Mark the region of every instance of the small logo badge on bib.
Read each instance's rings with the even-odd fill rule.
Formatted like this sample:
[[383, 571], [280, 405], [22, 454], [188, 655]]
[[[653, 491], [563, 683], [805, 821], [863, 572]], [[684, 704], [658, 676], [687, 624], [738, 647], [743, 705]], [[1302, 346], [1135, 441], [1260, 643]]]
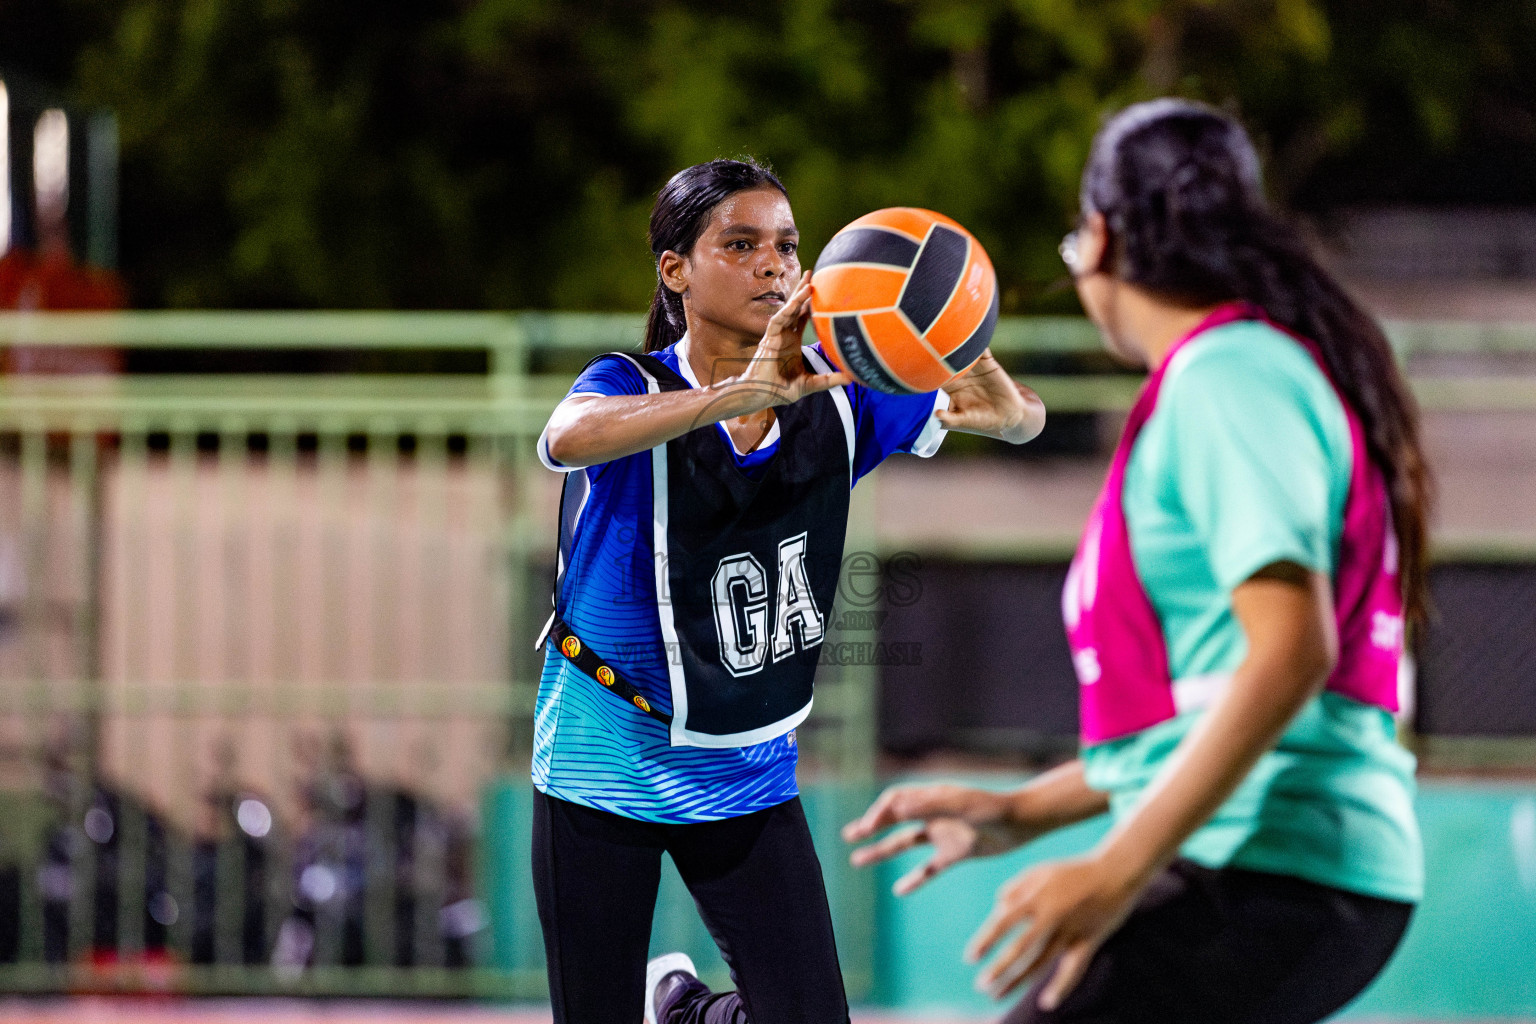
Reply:
[[569, 635], [562, 641], [561, 648], [566, 657], [573, 659], [577, 657], [580, 653], [582, 648], [581, 643], [577, 637], [573, 635]]
[[615, 679], [613, 671], [607, 665], [600, 665], [595, 674], [598, 681], [603, 685], [607, 687], [613, 686]]

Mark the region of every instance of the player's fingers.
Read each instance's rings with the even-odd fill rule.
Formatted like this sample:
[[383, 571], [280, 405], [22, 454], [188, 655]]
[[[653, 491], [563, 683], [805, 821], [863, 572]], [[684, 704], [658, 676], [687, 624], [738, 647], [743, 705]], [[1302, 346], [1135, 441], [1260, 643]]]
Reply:
[[1040, 948], [1030, 950], [1017, 962], [1011, 965], [1005, 977], [1000, 977], [990, 991], [993, 997], [999, 999], [1004, 998], [1020, 985], [1035, 978], [1061, 955], [1066, 946], [1059, 938], [1053, 938], [1049, 943]]
[[835, 387], [852, 384], [852, 377], [845, 372], [827, 374], [811, 375], [802, 378], [801, 384], [802, 394], [818, 393]]
[[1000, 367], [988, 346], [972, 365], [958, 376], [979, 375]]
[[927, 830], [923, 825], [917, 825], [894, 833], [866, 846], [854, 850], [850, 856], [850, 863], [856, 867], [863, 867], [886, 860], [904, 851], [927, 841]]
[[803, 271], [794, 291], [795, 296], [803, 294], [808, 302], [811, 292], [811, 283], [813, 274], [812, 270], [807, 269]]
[[794, 314], [782, 330], [783, 343], [779, 351], [783, 357], [794, 361], [792, 365], [798, 367], [802, 358], [800, 350], [804, 343], [804, 332], [810, 321], [810, 310], [808, 301], [801, 304], [799, 311]]
[[1019, 901], [1005, 900], [1000, 902], [971, 938], [964, 952], [966, 960], [973, 963], [982, 959], [995, 945], [1002, 938], [1016, 927], [1024, 926], [1031, 932], [1038, 926], [1032, 921], [1028, 906]]
[[904, 896], [909, 894], [938, 875], [948, 864], [935, 855], [916, 868], [904, 875], [893, 885], [893, 892], [899, 896]]
[[999, 994], [1004, 994], [1018, 983], [1036, 977], [1068, 948], [1068, 943], [1058, 929], [1047, 938], [1043, 936], [1022, 950], [1012, 982]]
[[960, 429], [982, 427], [989, 425], [994, 418], [990, 410], [968, 408], [958, 409], [952, 407], [942, 410], [935, 410], [933, 414], [946, 429]]
[[808, 270], [803, 276], [786, 304], [794, 308], [796, 318], [802, 321], [809, 316], [811, 295], [811, 275]]
[[869, 837], [887, 825], [895, 823], [898, 819], [889, 816], [898, 792], [897, 788], [888, 788], [881, 793], [863, 814], [843, 827], [842, 836], [847, 842], [856, 842]]
[[934, 411], [933, 416], [947, 429], [955, 429], [969, 424], [969, 414], [947, 409]]
[[810, 275], [808, 271], [786, 298], [786, 300], [770, 319], [770, 329], [776, 320], [782, 329], [792, 326], [803, 319], [809, 310], [810, 290]]
[[798, 335], [792, 339], [788, 337], [808, 307], [809, 297], [808, 285], [803, 281], [770, 317], [766, 330], [760, 345], [765, 346], [775, 353], [791, 341], [798, 345]]
[[987, 967], [978, 974], [975, 983], [977, 989], [997, 997], [1010, 990], [1031, 973], [1041, 959], [1053, 937], [1053, 931], [1043, 923], [1031, 922], [1023, 931], [1004, 946]]
[[884, 790], [861, 816], [843, 827], [843, 839], [854, 842], [871, 836], [885, 827], [907, 821], [930, 817], [944, 812], [939, 803], [951, 800], [952, 786], [894, 786]]
[[787, 386], [774, 380], [745, 378], [739, 385], [739, 389], [753, 395], [761, 401], [760, 409], [783, 404], [793, 400], [793, 395]]
[[1020, 957], [1006, 962], [988, 984], [982, 985], [978, 979], [977, 988], [994, 999], [1002, 999], [1036, 973], [1035, 965], [1058, 952], [1054, 946], [1048, 948], [1039, 946], [1023, 950]]
[[1048, 1012], [1057, 1009], [1081, 981], [1098, 950], [1098, 943], [1083, 941], [1070, 947], [1061, 955], [1056, 969], [1041, 993], [1039, 1002], [1040, 1008]]
[[758, 346], [756, 356], [763, 361], [774, 364], [778, 363], [787, 344], [789, 319], [780, 319], [783, 312], [782, 306], [770, 319], [765, 333]]
[[927, 824], [928, 840], [935, 850], [932, 860], [935, 867], [935, 872], [943, 870], [971, 856], [976, 846], [976, 830], [969, 823], [953, 819], [938, 819]]

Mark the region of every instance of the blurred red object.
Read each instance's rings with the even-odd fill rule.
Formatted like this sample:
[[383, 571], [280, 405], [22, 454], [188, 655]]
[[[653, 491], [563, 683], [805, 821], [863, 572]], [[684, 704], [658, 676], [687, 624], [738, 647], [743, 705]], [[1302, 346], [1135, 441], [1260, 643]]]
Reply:
[[[48, 246], [40, 253], [16, 247], [0, 258], [0, 310], [43, 311], [123, 309], [127, 304], [127, 293], [120, 279], [114, 272], [77, 264], [64, 246]], [[122, 370], [122, 355], [117, 349], [84, 347], [29, 346], [0, 347], [0, 372], [36, 374], [83, 374], [116, 373]]]
[[148, 949], [125, 955], [110, 949], [91, 949], [84, 957], [82, 973], [75, 976], [71, 989], [72, 994], [133, 994], [141, 998], [163, 998], [180, 990], [183, 982], [183, 965], [165, 949]]

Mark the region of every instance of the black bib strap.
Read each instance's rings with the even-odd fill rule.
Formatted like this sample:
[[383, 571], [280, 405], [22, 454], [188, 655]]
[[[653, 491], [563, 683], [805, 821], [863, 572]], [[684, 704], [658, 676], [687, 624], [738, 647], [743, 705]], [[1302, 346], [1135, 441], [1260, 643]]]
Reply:
[[655, 709], [635, 687], [623, 679], [608, 665], [556, 615], [552, 620], [548, 634], [555, 642], [560, 653], [580, 671], [597, 682], [617, 697], [633, 705], [654, 719], [669, 727], [674, 717]]

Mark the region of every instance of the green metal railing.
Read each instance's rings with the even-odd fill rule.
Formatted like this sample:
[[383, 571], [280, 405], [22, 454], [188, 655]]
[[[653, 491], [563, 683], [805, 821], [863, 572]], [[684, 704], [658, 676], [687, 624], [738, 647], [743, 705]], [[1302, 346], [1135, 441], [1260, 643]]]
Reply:
[[531, 439], [549, 402], [529, 399], [503, 357], [518, 352], [518, 331], [502, 317], [152, 316], [147, 315], [0, 317], [4, 343], [148, 349], [480, 349], [494, 362], [492, 375], [366, 377], [231, 375], [6, 378], [0, 386], [0, 493], [13, 578], [0, 669], [0, 716], [8, 743], [6, 800], [28, 827], [8, 843], [9, 872], [0, 875], [0, 914], [16, 922], [0, 980], [9, 990], [138, 989], [524, 995], [537, 991], [536, 970], [488, 971], [469, 947], [478, 931], [473, 826], [480, 789], [526, 745], [533, 682], [526, 623], [535, 615], [537, 576], [549, 553], [531, 490]]
[[[468, 353], [483, 362], [483, 373], [184, 373], [0, 378], [0, 988], [15, 991], [172, 988], [187, 991], [536, 996], [542, 992], [541, 950], [525, 919], [512, 948], [487, 948], [482, 798], [492, 777], [525, 773], [538, 664], [530, 643], [545, 612], [558, 481], [536, 464], [533, 442], [583, 357], [638, 346], [642, 322], [633, 316], [541, 314], [123, 313], [117, 314], [0, 314], [0, 346], [203, 352]], [[828, 664], [819, 678], [816, 714], [801, 734], [808, 774], [862, 787], [874, 780], [874, 666]], [[1536, 351], [1536, 327], [1393, 324], [1390, 334], [1410, 366], [1425, 354], [1499, 358]], [[1420, 400], [1430, 409], [1536, 409], [1536, 377], [1481, 373], [1414, 377]], [[1002, 320], [993, 347], [1003, 359], [1097, 354], [1097, 333], [1081, 319]], [[1087, 412], [1126, 409], [1139, 382], [1133, 374], [1031, 374], [1050, 409]], [[836, 874], [832, 885], [845, 961], [868, 964], [874, 952], [872, 880]], [[848, 548], [879, 553], [869, 487], [858, 490]], [[685, 929], [686, 902], [670, 900], [659, 928]], [[853, 622], [834, 641], [873, 638]]]

